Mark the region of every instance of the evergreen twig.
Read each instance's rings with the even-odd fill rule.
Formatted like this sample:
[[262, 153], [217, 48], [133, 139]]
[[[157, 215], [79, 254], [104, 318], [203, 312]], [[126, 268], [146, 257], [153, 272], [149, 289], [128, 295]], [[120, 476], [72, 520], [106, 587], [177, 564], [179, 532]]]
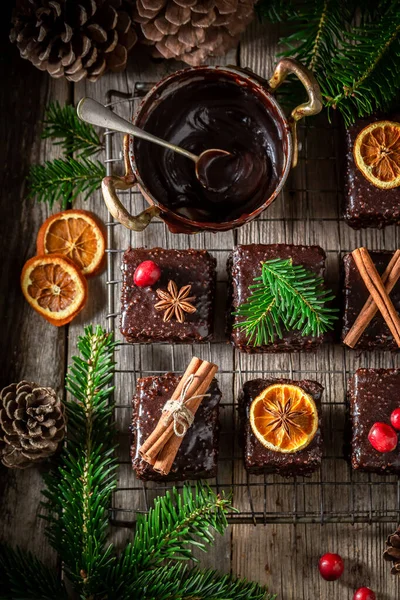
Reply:
[[67, 599], [67, 594], [63, 583], [57, 578], [57, 574], [55, 570], [48, 567], [30, 553], [25, 552], [18, 548], [15, 550], [5, 544], [0, 544], [0, 600], [26, 600], [30, 599], [35, 600], [62, 600]]
[[400, 7], [399, 0], [389, 0], [357, 2], [356, 0], [316, 0], [309, 2], [294, 0], [290, 3], [282, 3], [282, 0], [260, 0], [259, 11], [264, 18], [275, 21], [280, 20], [290, 27], [291, 33], [284, 35], [280, 40], [284, 55], [296, 57], [313, 71], [321, 88], [325, 106], [329, 109], [337, 109], [342, 113], [346, 126], [354, 122], [357, 117], [366, 116], [379, 109], [386, 109], [395, 98], [400, 86], [400, 72], [398, 68], [400, 53]]
[[48, 203], [51, 209], [55, 202], [60, 200], [63, 209], [67, 208], [69, 202], [71, 202], [80, 194], [84, 194], [84, 201], [101, 185], [102, 179], [106, 176], [105, 167], [99, 161], [95, 161], [84, 158], [77, 160], [73, 158], [57, 159], [50, 161], [46, 161], [44, 165], [32, 165], [28, 177], [30, 188], [29, 197], [36, 196], [38, 201]]
[[231, 505], [229, 499], [215, 494], [206, 484], [199, 483], [193, 488], [186, 483], [180, 493], [175, 489], [166, 492], [165, 496], [156, 498], [153, 506], [146, 515], [139, 515], [134, 541], [126, 546], [111, 571], [109, 582], [109, 589], [119, 593], [114, 597], [128, 597], [132, 586], [136, 585], [137, 579], [140, 574], [160, 565], [166, 560], [178, 561], [193, 559], [192, 548], [197, 547], [205, 552], [205, 544], [212, 544], [214, 538], [211, 529], [215, 530], [218, 534], [223, 534], [227, 525], [226, 513], [235, 510]]
[[300, 330], [303, 336], [311, 335], [318, 336], [333, 328], [334, 322], [337, 318], [337, 309], [325, 305], [335, 298], [331, 291], [324, 288], [324, 280], [301, 265], [293, 265], [292, 259], [274, 259], [262, 263], [261, 276], [254, 278], [254, 285], [250, 286], [251, 293], [246, 302], [240, 305], [234, 314], [240, 317], [245, 317], [244, 321], [235, 324], [235, 327], [244, 330], [248, 338], [248, 342], [258, 346], [273, 342], [276, 336], [282, 339], [282, 326], [288, 330]]
[[61, 145], [65, 154], [70, 156], [74, 153], [81, 157], [87, 157], [92, 155], [104, 148], [96, 131], [93, 126], [80, 120], [77, 115], [76, 110], [72, 105], [65, 105], [62, 108], [58, 102], [49, 103], [45, 113], [44, 128], [41, 135], [43, 139], [51, 138], [56, 140], [55, 145]]
[[46, 533], [53, 547], [61, 557], [68, 576], [83, 596], [88, 597], [95, 592], [99, 593], [103, 586], [107, 570], [114, 561], [113, 549], [107, 542], [111, 493], [116, 487], [116, 476], [117, 462], [114, 455], [115, 441], [115, 431], [112, 421], [112, 404], [108, 401], [113, 389], [110, 384], [113, 376], [113, 352], [115, 345], [110, 335], [98, 327], [94, 330], [89, 326], [77, 343], [81, 356], [75, 357], [67, 375], [67, 389], [74, 397], [66, 402], [68, 421], [68, 444], [61, 454], [59, 467], [46, 478], [47, 489], [43, 492], [47, 500], [44, 505], [48, 512], [45, 517], [48, 522]]
[[277, 597], [269, 594], [266, 587], [243, 579], [236, 579], [228, 575], [221, 575], [212, 570], [203, 570], [188, 567], [178, 563], [178, 564], [159, 567], [153, 570], [139, 572], [137, 579], [132, 579], [129, 586], [112, 590], [108, 596], [109, 600], [197, 600], [273, 600]]

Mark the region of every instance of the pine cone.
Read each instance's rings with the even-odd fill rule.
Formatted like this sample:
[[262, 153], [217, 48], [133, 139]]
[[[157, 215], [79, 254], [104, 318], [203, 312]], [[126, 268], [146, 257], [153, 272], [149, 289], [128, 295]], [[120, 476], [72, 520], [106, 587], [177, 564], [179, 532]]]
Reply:
[[56, 78], [64, 76], [70, 81], [76, 82], [86, 77], [91, 81], [96, 81], [106, 70], [122, 71], [126, 66], [128, 52], [138, 39], [130, 16], [134, 0], [28, 0], [23, 9], [14, 16], [12, 29], [10, 33], [10, 40], [17, 44], [22, 57], [28, 59], [40, 70], [47, 70], [50, 75]]
[[134, 21], [141, 25], [142, 35], [141, 42], [155, 47], [152, 54], [166, 58], [177, 58], [193, 66], [197, 66], [204, 63], [209, 56], [218, 56], [224, 54], [238, 43], [240, 35], [253, 18], [255, 0], [137, 0], [133, 16]]
[[391, 572], [394, 575], [400, 575], [400, 525], [396, 532], [389, 536], [387, 540], [387, 547], [383, 555], [384, 559], [393, 563], [393, 566]]
[[64, 438], [65, 428], [64, 408], [53, 389], [41, 387], [37, 384], [24, 381], [13, 383], [3, 389], [0, 393], [0, 460], [6, 467], [15, 468], [25, 468], [50, 456], [57, 450], [59, 444]]

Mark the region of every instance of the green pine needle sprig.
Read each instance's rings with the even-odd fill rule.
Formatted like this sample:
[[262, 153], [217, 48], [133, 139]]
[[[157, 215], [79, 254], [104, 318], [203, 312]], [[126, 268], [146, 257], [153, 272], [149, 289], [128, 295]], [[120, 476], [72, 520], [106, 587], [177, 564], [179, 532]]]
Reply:
[[134, 599], [147, 600], [273, 600], [277, 597], [270, 595], [265, 587], [253, 582], [249, 582], [243, 579], [237, 579], [229, 575], [222, 575], [212, 570], [204, 570], [188, 567], [179, 563], [160, 567], [153, 570], [141, 572], [128, 589], [119, 589], [108, 596], [108, 600], [130, 600]]
[[46, 161], [44, 165], [32, 165], [28, 176], [28, 180], [30, 188], [29, 197], [36, 197], [38, 202], [46, 202], [51, 209], [55, 203], [60, 201], [63, 209], [67, 208], [70, 203], [80, 194], [84, 194], [84, 201], [97, 189], [100, 187], [102, 179], [106, 176], [105, 166], [97, 160], [91, 160], [87, 158], [80, 158], [79, 160], [72, 158], [65, 159], [56, 159], [52, 161]]
[[66, 382], [67, 391], [73, 396], [65, 402], [68, 421], [68, 440], [60, 458], [59, 466], [44, 479], [48, 487], [43, 493], [47, 500], [42, 504], [47, 511], [44, 517], [47, 521], [47, 535], [51, 544], [61, 558], [67, 575], [78, 591], [86, 597], [102, 588], [107, 570], [114, 559], [112, 547], [107, 541], [111, 495], [116, 486], [115, 429], [112, 418], [113, 405], [110, 401], [114, 364], [113, 353], [115, 346], [111, 336], [99, 327], [87, 327], [84, 335], [78, 341], [80, 356], [73, 357]]
[[5, 544], [0, 544], [0, 598], [14, 600], [26, 600], [30, 599], [35, 600], [67, 600], [67, 594], [64, 584], [57, 576], [56, 570], [50, 568], [35, 557], [31, 553], [23, 551], [19, 548], [14, 550], [9, 546]]
[[299, 330], [303, 336], [319, 336], [332, 329], [337, 318], [338, 309], [326, 305], [335, 298], [330, 290], [325, 289], [323, 279], [300, 265], [293, 265], [292, 259], [277, 259], [263, 262], [261, 266], [261, 275], [254, 278], [254, 284], [250, 286], [251, 293], [247, 300], [237, 308], [233, 315], [245, 318], [233, 326], [246, 332], [249, 344], [260, 346], [272, 343], [278, 336], [280, 340], [283, 336], [283, 330]]
[[74, 153], [81, 157], [88, 157], [102, 150], [103, 146], [97, 133], [93, 126], [80, 120], [77, 115], [76, 109], [71, 105], [60, 106], [59, 102], [53, 102], [48, 105], [45, 113], [44, 128], [42, 134], [43, 139], [51, 138], [57, 140], [54, 143], [61, 146], [65, 154], [70, 156]]
[[[377, 110], [386, 110], [396, 98], [400, 85], [400, 73], [398, 66], [400, 55], [400, 9], [398, 0], [383, 0], [379, 2], [350, 0], [315, 0], [311, 2], [296, 0], [286, 3], [281, 0], [259, 0], [258, 11], [262, 18], [275, 22], [280, 20], [288, 31], [279, 39], [283, 56], [293, 56], [313, 71], [320, 86], [325, 107], [330, 111], [334, 108], [342, 114], [346, 127], [355, 122], [356, 118], [367, 116]], [[292, 79], [289, 86], [298, 91], [299, 87]]]

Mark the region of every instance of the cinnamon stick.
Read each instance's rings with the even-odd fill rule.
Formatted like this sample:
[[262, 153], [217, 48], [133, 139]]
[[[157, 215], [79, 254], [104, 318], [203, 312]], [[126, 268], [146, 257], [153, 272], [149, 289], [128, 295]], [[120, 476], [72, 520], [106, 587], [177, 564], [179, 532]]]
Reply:
[[[155, 429], [145, 441], [139, 449], [139, 453], [142, 458], [153, 465], [151, 456], [148, 455], [148, 451], [154, 446], [158, 444], [159, 446], [159, 451], [162, 448], [169, 436], [164, 440], [165, 434], [171, 419], [171, 412], [166, 412], [159, 421]], [[193, 357], [186, 370], [177, 387], [172, 394], [171, 399], [176, 400], [180, 397], [185, 382], [191, 375], [195, 375], [203, 361], [197, 357]]]
[[400, 347], [400, 319], [385, 289], [381, 279], [369, 254], [367, 248], [360, 248], [353, 251], [352, 255], [362, 278], [373, 299], [382, 315], [392, 334], [398, 346]]
[[[140, 447], [139, 452], [143, 460], [149, 463], [155, 467], [161, 456], [163, 461], [167, 460], [166, 465], [162, 464], [160, 472], [167, 474], [171, 467], [181, 443], [182, 439], [175, 434], [174, 425], [174, 420], [170, 411], [163, 411], [159, 421], [155, 429]], [[171, 397], [171, 400], [178, 400], [181, 396], [184, 386], [187, 384], [189, 377], [193, 376], [193, 379], [185, 391], [185, 405], [194, 415], [197, 410], [210, 385], [213, 378], [218, 369], [218, 367], [212, 363], [206, 362], [194, 357], [188, 367]], [[179, 444], [169, 444], [175, 440], [179, 440]]]
[[[157, 459], [153, 467], [155, 471], [163, 475], [167, 475], [170, 471], [174, 460], [184, 438], [172, 435], [158, 455]], [[191, 398], [187, 403], [187, 407], [195, 414], [201, 403], [202, 399], [206, 393], [218, 369], [216, 365], [208, 363], [211, 367], [202, 381], [194, 395], [200, 396], [200, 398]], [[190, 390], [187, 395], [190, 399]]]
[[[143, 459], [153, 465], [154, 465], [159, 453], [174, 433], [174, 426], [173, 419], [170, 418], [170, 413], [166, 413], [162, 415], [154, 433], [160, 425], [158, 437], [147, 450], [143, 453], [143, 445], [139, 451]], [[190, 397], [200, 395], [199, 387], [206, 378], [210, 370], [214, 365], [206, 361], [200, 361], [201, 364], [194, 374], [194, 379], [187, 391], [186, 396], [188, 400], [186, 404], [187, 408], [193, 411], [192, 408], [193, 401]], [[178, 399], [181, 393], [183, 387], [189, 376], [185, 373], [180, 382], [171, 399]], [[178, 396], [175, 392], [179, 390]]]
[[[379, 310], [372, 296], [369, 296], [359, 315], [344, 339], [342, 342], [352, 348], [354, 348], [367, 327]], [[400, 250], [397, 249], [383, 274], [381, 279], [387, 293], [390, 294], [397, 282], [400, 276]]]

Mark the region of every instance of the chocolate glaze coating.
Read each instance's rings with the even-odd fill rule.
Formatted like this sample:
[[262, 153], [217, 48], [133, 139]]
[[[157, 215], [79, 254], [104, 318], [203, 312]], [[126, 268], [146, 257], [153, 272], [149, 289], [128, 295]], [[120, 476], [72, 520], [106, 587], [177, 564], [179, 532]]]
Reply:
[[249, 245], [238, 245], [233, 252], [228, 260], [229, 296], [229, 303], [227, 311], [228, 324], [228, 332], [233, 345], [243, 352], [250, 353], [275, 352], [310, 351], [315, 349], [324, 341], [324, 336], [313, 337], [309, 336], [302, 336], [300, 331], [283, 331], [283, 339], [277, 339], [271, 344], [256, 347], [248, 344], [245, 332], [239, 329], [234, 329], [233, 324], [243, 321], [243, 317], [233, 317], [232, 312], [236, 310], [239, 305], [246, 301], [250, 294], [249, 286], [253, 284], [254, 277], [260, 275], [261, 271], [260, 262], [277, 258], [292, 258], [294, 264], [300, 264], [315, 273], [322, 276], [325, 269], [325, 252], [318, 246], [309, 246], [278, 244], [265, 245], [261, 244], [251, 244]]
[[393, 410], [400, 407], [400, 369], [358, 369], [353, 377], [349, 380], [348, 389], [348, 399], [350, 406], [350, 418], [352, 427], [351, 448], [351, 462], [353, 469], [381, 474], [400, 474], [400, 443], [394, 451], [386, 453], [381, 453], [374, 449], [368, 439], [369, 431], [375, 422], [384, 422], [390, 425], [390, 416]]
[[346, 155], [345, 176], [344, 217], [348, 225], [356, 229], [370, 227], [381, 228], [391, 224], [400, 223], [400, 187], [382, 191], [367, 180], [355, 164], [353, 154], [354, 143], [359, 132], [371, 123], [378, 120], [392, 120], [400, 123], [400, 112], [389, 116], [375, 116], [364, 119], [358, 119], [356, 123], [346, 130]]
[[303, 380], [299, 381], [275, 378], [277, 379], [257, 379], [246, 382], [238, 400], [242, 434], [243, 438], [245, 467], [248, 472], [255, 475], [268, 474], [277, 474], [285, 476], [301, 476], [311, 474], [321, 466], [322, 452], [321, 418], [319, 418], [319, 427], [313, 439], [307, 447], [295, 453], [290, 454], [275, 452], [263, 446], [256, 437], [252, 431], [249, 419], [249, 410], [252, 402], [266, 387], [278, 383], [285, 383], [298, 386], [313, 397], [320, 415], [320, 409], [323, 386], [312, 380]]
[[[204, 342], [212, 339], [215, 287], [215, 272], [216, 260], [205, 250], [169, 250], [161, 248], [146, 249], [142, 248], [129, 248], [124, 254], [121, 267], [123, 276], [121, 299], [121, 332], [128, 342], [172, 342], [179, 343]], [[155, 310], [154, 306], [159, 300], [155, 290], [159, 288], [167, 290], [168, 281], [172, 279], [179, 287], [192, 284], [190, 295], [197, 297], [193, 303], [197, 310], [192, 314], [185, 313], [185, 322], [181, 324], [174, 317], [168, 322], [163, 321], [164, 312]], [[153, 260], [161, 269], [161, 279], [151, 287], [139, 287], [134, 285], [133, 277], [136, 267], [145, 260]]]
[[253, 90], [244, 85], [238, 85], [230, 78], [223, 80], [219, 72], [202, 75], [201, 79], [179, 86], [164, 97], [150, 113], [142, 126], [148, 131], [197, 155], [205, 150], [216, 148], [240, 155], [248, 152], [265, 162], [265, 175], [253, 194], [245, 200], [238, 198], [228, 190], [222, 193], [205, 189], [196, 178], [193, 161], [178, 154], [140, 139], [135, 140], [135, 155], [137, 166], [143, 181], [153, 197], [176, 213], [193, 220], [218, 223], [233, 220], [244, 214], [249, 214], [264, 203], [276, 188], [284, 168], [282, 134], [274, 118], [273, 109], [267, 108]]
[[165, 477], [154, 471], [153, 467], [141, 459], [138, 452], [141, 445], [154, 429], [161, 415], [162, 408], [170, 397], [180, 381], [181, 376], [170, 373], [160, 376], [154, 376], [138, 379], [136, 394], [133, 398], [132, 437], [131, 455], [133, 468], [139, 478], [143, 480], [162, 481], [179, 481], [190, 479], [211, 478], [216, 476], [219, 447], [219, 404], [222, 395], [214, 378], [208, 391], [212, 395], [203, 399], [195, 416], [194, 422], [183, 439], [169, 474]]
[[[355, 264], [352, 254], [348, 254], [343, 257], [344, 275], [344, 310], [343, 317], [342, 340], [345, 337], [354, 323], [369, 296], [369, 293]], [[378, 312], [366, 329], [355, 347], [355, 350], [385, 350], [398, 351], [399, 349], [393, 337], [380, 312]], [[383, 273], [393, 255], [393, 252], [380, 251], [382, 252], [371, 252], [370, 255], [380, 275]], [[400, 313], [400, 281], [398, 281], [390, 294], [390, 297], [396, 310]]]

